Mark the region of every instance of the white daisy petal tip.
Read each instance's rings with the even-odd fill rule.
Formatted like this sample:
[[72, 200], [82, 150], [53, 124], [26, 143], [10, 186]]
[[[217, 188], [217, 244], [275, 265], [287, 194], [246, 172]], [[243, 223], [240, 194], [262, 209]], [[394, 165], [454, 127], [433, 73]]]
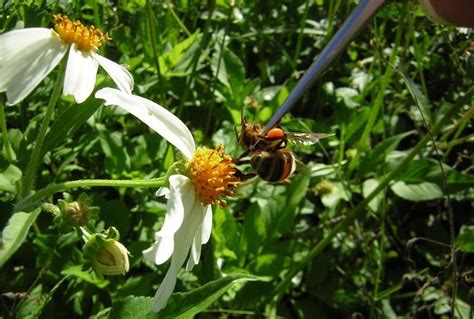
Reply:
[[163, 187], [159, 188], [155, 193], [155, 196], [158, 197], [165, 197], [167, 199], [169, 198], [169, 194], [170, 192], [169, 188], [165, 187]]
[[104, 100], [106, 105], [115, 105], [122, 108], [136, 117], [172, 144], [188, 159], [192, 158], [196, 147], [193, 136], [185, 124], [177, 117], [172, 113], [160, 105], [139, 96], [128, 94], [117, 89], [109, 88], [105, 88], [96, 92], [95, 97]]
[[121, 65], [98, 54], [94, 53], [92, 56], [109, 75], [114, 82], [120, 90], [128, 94], [131, 94], [134, 86], [134, 78], [124, 65]]

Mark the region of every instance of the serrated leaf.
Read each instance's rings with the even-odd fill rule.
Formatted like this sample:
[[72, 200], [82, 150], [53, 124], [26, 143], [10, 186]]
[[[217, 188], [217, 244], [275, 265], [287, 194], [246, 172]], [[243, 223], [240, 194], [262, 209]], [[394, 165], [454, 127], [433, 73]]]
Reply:
[[250, 281], [265, 280], [262, 278], [247, 274], [232, 274], [222, 278], [208, 283], [194, 290], [184, 293], [176, 293], [172, 294], [166, 307], [157, 314], [151, 312], [153, 298], [149, 297], [137, 297], [131, 296], [113, 303], [109, 316], [109, 318], [120, 319], [145, 318], [190, 318], [207, 308], [235, 284]]
[[404, 199], [412, 201], [424, 201], [438, 199], [444, 196], [443, 192], [437, 184], [433, 183], [427, 182], [416, 184], [408, 184], [402, 181], [394, 183], [391, 187], [392, 191], [398, 196]]
[[14, 213], [10, 218], [6, 227], [3, 229], [1, 238], [0, 247], [0, 268], [5, 264], [8, 259], [12, 256], [21, 245], [26, 238], [29, 229], [41, 211], [41, 209], [37, 207], [32, 213], [20, 212]]
[[108, 318], [121, 319], [146, 318], [156, 318], [159, 316], [151, 311], [151, 307], [153, 298], [149, 297], [141, 297], [129, 296], [124, 299], [114, 302], [109, 313]]
[[242, 283], [248, 281], [262, 281], [266, 279], [247, 274], [230, 274], [230, 275], [208, 283], [192, 291], [184, 293], [176, 293], [171, 296], [165, 309], [160, 312], [160, 318], [190, 318], [209, 307], [214, 302], [234, 285], [238, 283]]

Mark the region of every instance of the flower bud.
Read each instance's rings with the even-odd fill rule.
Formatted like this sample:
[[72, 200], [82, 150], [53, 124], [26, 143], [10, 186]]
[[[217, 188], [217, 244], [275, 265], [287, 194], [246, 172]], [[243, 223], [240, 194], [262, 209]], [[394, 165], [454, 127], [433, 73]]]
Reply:
[[92, 267], [97, 271], [105, 275], [125, 275], [129, 270], [128, 250], [121, 243], [117, 241], [112, 242], [107, 240], [102, 248], [98, 253], [95, 258], [92, 262]]
[[90, 219], [90, 211], [88, 206], [83, 202], [75, 201], [66, 204], [63, 211], [63, 216], [66, 222], [75, 227], [86, 226]]
[[68, 193], [63, 193], [64, 199], [58, 199], [58, 205], [60, 212], [59, 216], [62, 217], [63, 223], [75, 227], [80, 227], [88, 225], [91, 221], [97, 218], [98, 213], [99, 209], [97, 207], [93, 207], [89, 206], [91, 204], [91, 200], [85, 193], [81, 193], [77, 199], [75, 199]]
[[129, 253], [125, 246], [119, 242], [119, 235], [117, 230], [113, 226], [104, 233], [100, 234], [84, 235], [87, 236], [86, 243], [83, 249], [84, 256], [95, 270], [100, 273], [106, 275], [124, 275], [129, 269], [129, 258], [128, 260]]

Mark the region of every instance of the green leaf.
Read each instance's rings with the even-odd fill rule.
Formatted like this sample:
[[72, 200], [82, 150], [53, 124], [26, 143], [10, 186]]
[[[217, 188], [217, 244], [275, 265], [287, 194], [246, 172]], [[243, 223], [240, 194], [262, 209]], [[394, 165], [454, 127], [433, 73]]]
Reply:
[[[406, 168], [398, 178], [398, 180], [413, 184], [427, 182], [435, 183], [439, 186], [443, 185], [442, 179], [444, 179], [439, 163], [437, 161], [428, 159], [412, 160]], [[474, 177], [460, 173], [454, 169], [447, 165], [443, 164], [444, 173], [446, 174], [446, 181], [450, 192], [454, 192], [469, 189], [474, 187]]]
[[409, 131], [396, 135], [392, 136], [384, 140], [377, 145], [360, 164], [360, 174], [363, 175], [373, 172], [374, 168], [375, 167], [380, 164], [383, 163], [387, 156], [397, 148], [402, 139], [410, 135], [415, 133], [415, 131]]
[[275, 225], [273, 235], [274, 239], [275, 238], [282, 234], [285, 234], [290, 231], [293, 227], [294, 223], [294, 219], [296, 215], [296, 209], [301, 202], [305, 199], [309, 183], [309, 178], [305, 176], [295, 176], [291, 179], [291, 183], [287, 189], [287, 199], [285, 205], [281, 207], [275, 218]]
[[206, 309], [221, 296], [236, 284], [251, 281], [263, 281], [267, 279], [247, 274], [230, 274], [230, 275], [208, 283], [192, 291], [184, 293], [175, 293], [169, 299], [167, 307], [160, 312], [160, 318], [190, 318], [202, 311]]
[[265, 279], [247, 274], [232, 274], [222, 278], [208, 283], [194, 290], [184, 293], [174, 293], [170, 298], [166, 307], [157, 314], [152, 313], [151, 309], [153, 298], [147, 297], [139, 297], [131, 296], [118, 301], [113, 304], [108, 318], [122, 319], [143, 318], [190, 318], [209, 307], [216, 300], [236, 284], [248, 281], [253, 281], [263, 280]]
[[[216, 44], [216, 49], [215, 53], [212, 58], [211, 65], [212, 71], [216, 74], [217, 72], [217, 77], [220, 82], [230, 89], [231, 93], [232, 94], [237, 97], [241, 92], [244, 86], [245, 76], [245, 69], [243, 64], [236, 54], [235, 54], [224, 46], [222, 53], [220, 49], [220, 44]], [[240, 97], [243, 99], [244, 97]]]
[[29, 229], [41, 211], [41, 209], [37, 207], [33, 212], [29, 213], [21, 212], [14, 213], [10, 218], [7, 225], [3, 230], [0, 245], [0, 267], [2, 267], [21, 245], [26, 238]]
[[53, 123], [48, 133], [45, 138], [45, 142], [43, 148], [43, 154], [49, 151], [62, 142], [75, 131], [93, 115], [102, 103], [98, 100], [94, 99], [90, 99], [80, 105], [72, 105], [57, 118]]
[[197, 31], [189, 37], [183, 41], [177, 44], [170, 50], [159, 56], [159, 63], [161, 71], [163, 76], [167, 77], [171, 77], [184, 76], [192, 71], [188, 66], [192, 60], [192, 56], [194, 52], [187, 52], [192, 51], [190, 47], [197, 48], [198, 41], [201, 32]]
[[8, 167], [3, 173], [0, 173], [0, 190], [2, 191], [6, 191], [12, 193], [17, 193], [17, 185], [16, 187], [17, 182], [21, 179], [22, 174], [21, 170], [17, 167], [11, 164]]
[[417, 85], [398, 67], [391, 66], [400, 74], [415, 102], [419, 109], [424, 120], [428, 125], [432, 125], [432, 118], [430, 110], [430, 106], [427, 98], [421, 91]]
[[126, 149], [123, 144], [123, 137], [122, 133], [118, 132], [112, 132], [108, 130], [102, 124], [97, 124], [96, 126], [99, 131], [99, 136], [100, 144], [104, 153], [106, 156], [105, 160], [105, 164], [106, 172], [112, 176], [117, 177], [123, 176], [124, 173], [130, 171], [131, 165], [130, 158], [128, 154]]
[[124, 299], [114, 302], [111, 308], [108, 318], [122, 319], [145, 318], [158, 318], [157, 314], [150, 312], [153, 298], [149, 297], [141, 297], [129, 296]]
[[61, 271], [61, 274], [66, 275], [68, 275], [76, 277], [96, 286], [102, 289], [106, 287], [106, 286], [110, 284], [110, 281], [106, 279], [102, 276], [96, 275], [98, 274], [93, 271], [84, 271], [82, 270], [83, 266], [79, 265], [74, 265]]
[[408, 184], [402, 181], [394, 183], [391, 187], [392, 191], [398, 196], [404, 199], [412, 201], [424, 201], [438, 199], [444, 196], [443, 192], [440, 187], [436, 184], [428, 182], [421, 183], [417, 184]]
[[[379, 181], [375, 179], [368, 179], [363, 182], [362, 189], [362, 193], [364, 197], [365, 198], [369, 196], [379, 185]], [[369, 202], [368, 206], [375, 212], [377, 212], [379, 208], [380, 204], [384, 198], [384, 193], [380, 192]]]
[[456, 247], [460, 248], [461, 251], [468, 253], [474, 253], [474, 226], [472, 225], [462, 225], [459, 234], [455, 242]]

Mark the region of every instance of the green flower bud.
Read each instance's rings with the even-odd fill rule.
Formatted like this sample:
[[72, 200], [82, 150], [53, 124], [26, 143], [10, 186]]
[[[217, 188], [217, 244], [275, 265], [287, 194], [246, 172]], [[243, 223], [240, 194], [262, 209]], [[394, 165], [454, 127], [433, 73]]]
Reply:
[[92, 220], [96, 219], [99, 211], [97, 207], [90, 207], [91, 201], [86, 194], [82, 193], [75, 201], [69, 193], [63, 193], [64, 199], [58, 199], [58, 206], [60, 210], [60, 216], [62, 217], [63, 223], [75, 227], [80, 227], [88, 225]]
[[63, 216], [66, 222], [75, 227], [86, 226], [90, 219], [90, 211], [88, 206], [83, 202], [74, 201], [66, 204], [63, 212]]
[[117, 230], [113, 227], [110, 227], [105, 233], [101, 234], [85, 235], [86, 243], [83, 249], [84, 256], [95, 270], [100, 273], [106, 275], [124, 275], [129, 269], [129, 258], [128, 260], [129, 253], [125, 246], [119, 242], [119, 235]]
[[334, 189], [334, 184], [331, 182], [327, 180], [323, 180], [317, 184], [313, 189], [315, 193], [321, 196], [328, 194], [330, 194]]

